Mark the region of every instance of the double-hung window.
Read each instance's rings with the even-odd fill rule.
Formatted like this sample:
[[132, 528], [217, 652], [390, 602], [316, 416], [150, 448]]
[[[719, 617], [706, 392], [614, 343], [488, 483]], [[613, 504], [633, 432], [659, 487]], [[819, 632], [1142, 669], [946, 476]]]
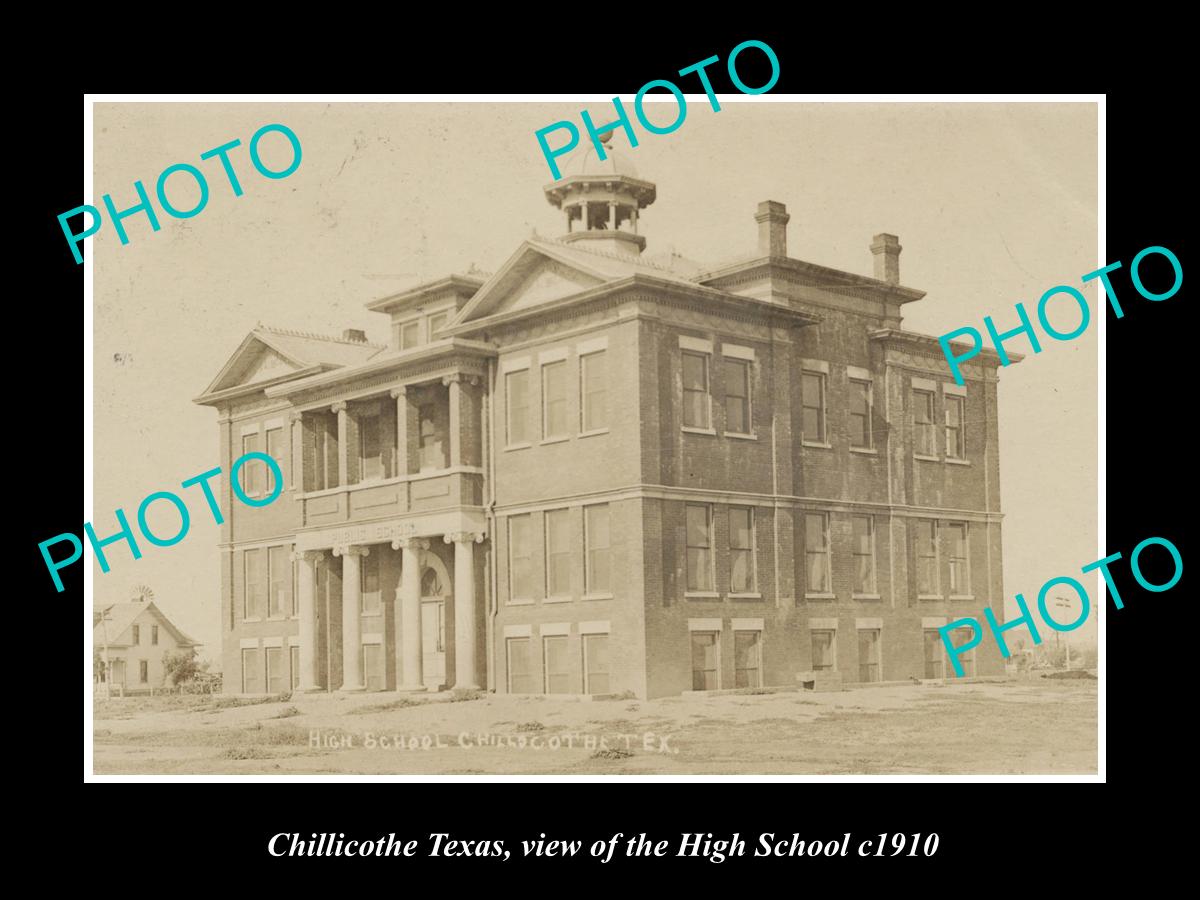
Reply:
[[966, 456], [965, 443], [965, 425], [964, 420], [965, 398], [957, 395], [944, 395], [944, 402], [946, 454], [947, 459], [965, 460]]
[[754, 519], [752, 507], [730, 507], [728, 517], [730, 552], [730, 592], [736, 594], [748, 594], [756, 591], [756, 581], [754, 551]]
[[710, 505], [686, 504], [686, 565], [687, 571], [686, 590], [690, 592], [714, 592], [712, 524], [712, 511]]
[[855, 595], [873, 595], [877, 594], [875, 555], [875, 538], [874, 519], [870, 516], [852, 516], [853, 590]]
[[831, 571], [831, 552], [829, 534], [829, 519], [827, 513], [807, 513], [804, 518], [805, 526], [806, 590], [808, 594], [832, 594]]
[[683, 425], [690, 428], [707, 429], [711, 428], [711, 410], [709, 380], [709, 354], [690, 351], [682, 351], [683, 418]]
[[748, 360], [726, 357], [724, 361], [725, 415], [725, 432], [743, 435], [751, 435], [751, 364]]
[[934, 420], [934, 392], [922, 389], [913, 389], [914, 442], [914, 451], [917, 455], [926, 456], [936, 456], [936, 426]]
[[826, 388], [827, 378], [824, 372], [810, 371], [804, 370], [801, 375], [802, 431], [802, 441], [810, 443], [827, 444], [826, 413]]

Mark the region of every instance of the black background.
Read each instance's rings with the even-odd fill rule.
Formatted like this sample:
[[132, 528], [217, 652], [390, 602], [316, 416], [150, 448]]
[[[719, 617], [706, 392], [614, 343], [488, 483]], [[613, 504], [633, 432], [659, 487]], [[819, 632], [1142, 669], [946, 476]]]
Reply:
[[[43, 808], [86, 858], [111, 873], [199, 872], [204, 884], [226, 885], [220, 870], [235, 868], [321, 887], [329, 876], [347, 892], [357, 889], [345, 876], [441, 870], [470, 888], [504, 885], [505, 871], [586, 873], [587, 882], [521, 882], [533, 890], [587, 890], [599, 873], [684, 871], [710, 880], [759, 872], [804, 876], [850, 868], [866, 883], [905, 872], [929, 887], [1024, 882], [1023, 858], [1102, 865], [1092, 850], [1116, 839], [1125, 854], [1157, 829], [1153, 804], [1173, 792], [1189, 756], [1182, 732], [1189, 720], [1180, 662], [1194, 653], [1186, 575], [1170, 593], [1150, 594], [1138, 588], [1123, 561], [1114, 567], [1126, 608], [1107, 607], [1107, 793], [1046, 783], [603, 783], [448, 783], [194, 786], [160, 783], [91, 787], [69, 823]], [[601, 27], [594, 35], [605, 52], [586, 65], [589, 28], [556, 23], [538, 38], [400, 35], [396, 47], [339, 49], [323, 44], [262, 42], [253, 60], [187, 79], [104, 70], [86, 80], [93, 91], [348, 91], [632, 94], [643, 84], [717, 53], [723, 61], [709, 70], [717, 93], [733, 92], [722, 65], [731, 47], [750, 37], [768, 42], [779, 56], [782, 74], [772, 93], [818, 91], [1107, 91], [1107, 256], [1126, 265], [1113, 276], [1126, 316], [1118, 321], [1107, 307], [1107, 547], [1126, 556], [1146, 536], [1173, 540], [1187, 562], [1184, 518], [1192, 466], [1187, 285], [1169, 301], [1154, 304], [1138, 296], [1128, 280], [1128, 262], [1146, 245], [1168, 246], [1188, 271], [1183, 229], [1193, 147], [1177, 135], [1182, 108], [1159, 64], [1089, 72], [1077, 37], [1050, 66], [1035, 28], [1021, 44], [958, 51], [891, 42], [885, 22], [865, 16], [869, 37], [806, 29], [714, 26], [685, 36], [627, 39], [628, 29]], [[75, 265], [55, 215], [92, 199], [81, 196], [82, 93], [63, 89], [36, 98], [39, 139], [30, 153], [33, 175], [17, 179], [23, 236], [9, 262], [32, 275], [30, 294], [16, 298], [13, 335], [38, 394], [18, 400], [22, 418], [37, 411], [43, 431], [59, 439], [37, 443], [40, 471], [57, 474], [29, 494], [23, 553], [43, 633], [78, 633], [82, 565], [63, 570], [66, 592], [54, 593], [36, 543], [68, 530], [81, 534], [81, 430], [72, 413], [82, 390], [82, 266]], [[938, 832], [941, 844], [934, 858], [732, 859], [718, 866], [699, 859], [616, 860], [604, 866], [584, 855], [573, 860], [415, 859], [270, 859], [265, 850], [270, 835], [281, 832], [344, 832], [348, 838], [414, 837], [442, 831], [466, 840], [503, 839], [511, 850], [539, 835], [590, 842], [619, 832], [676, 842], [682, 832], [740, 833], [751, 849], [760, 832], [825, 839], [851, 831], [855, 842], [885, 832]], [[58, 752], [41, 756], [55, 785], [82, 778], [77, 739], [78, 655], [54, 653], [53, 695], [30, 695], [21, 702]], [[753, 49], [739, 58], [739, 72], [750, 86], [766, 82]], [[1143, 569], [1156, 582], [1170, 572], [1152, 549]], [[654, 891], [650, 882], [622, 882], [626, 891]], [[677, 80], [686, 91], [698, 90], [693, 76]], [[1046, 497], [1045, 516], [1056, 516], [1053, 497]]]

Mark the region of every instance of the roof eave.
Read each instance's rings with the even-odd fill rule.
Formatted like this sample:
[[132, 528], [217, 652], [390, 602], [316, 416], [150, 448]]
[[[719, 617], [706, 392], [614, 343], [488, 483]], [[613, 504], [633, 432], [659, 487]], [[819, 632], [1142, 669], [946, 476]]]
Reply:
[[218, 404], [244, 396], [251, 395], [285, 382], [322, 373], [334, 367], [327, 364], [314, 364], [278, 377], [255, 383], [228, 388], [220, 391], [210, 391], [193, 398], [191, 402], [201, 405], [214, 406]]
[[443, 355], [447, 356], [465, 351], [484, 357], [496, 356], [496, 347], [483, 342], [451, 337], [416, 348], [407, 356], [389, 356], [382, 359], [372, 359], [361, 365], [352, 367], [341, 367], [332, 371], [311, 376], [298, 382], [292, 381], [274, 386], [265, 392], [268, 397], [275, 398], [285, 397], [318, 387], [322, 387], [374, 374], [394, 368], [400, 368], [415, 362], [423, 362]]
[[[905, 343], [928, 349], [936, 349], [939, 356], [944, 355], [939, 338], [921, 333], [895, 329], [880, 329], [869, 332], [869, 340], [883, 342]], [[995, 351], [987, 348], [982, 348], [971, 359], [979, 359], [998, 364], [1002, 364], [1001, 356]], [[1006, 354], [1010, 365], [1025, 359], [1024, 354], [1010, 352]], [[960, 342], [950, 341], [951, 348], [971, 349], [969, 345]]]
[[453, 274], [365, 304], [367, 310], [379, 312], [387, 312], [394, 308], [410, 304], [433, 294], [452, 288], [461, 288], [476, 291], [484, 284], [486, 280], [458, 274]]
[[821, 318], [787, 306], [727, 292], [697, 284], [684, 283], [640, 273], [635, 273], [556, 300], [530, 307], [492, 315], [462, 323], [445, 331], [452, 335], [463, 335], [505, 325], [574, 305], [587, 303], [632, 288], [642, 287], [694, 298], [712, 300], [719, 303], [753, 309], [762, 313], [791, 319], [800, 327], [817, 324]]
[[767, 269], [774, 267], [805, 273], [820, 279], [828, 279], [830, 288], [862, 288], [885, 293], [896, 302], [902, 304], [916, 301], [925, 297], [927, 292], [894, 284], [867, 276], [851, 273], [788, 257], [768, 257], [755, 258], [734, 263], [696, 275], [694, 280], [702, 283], [716, 280], [760, 268]]

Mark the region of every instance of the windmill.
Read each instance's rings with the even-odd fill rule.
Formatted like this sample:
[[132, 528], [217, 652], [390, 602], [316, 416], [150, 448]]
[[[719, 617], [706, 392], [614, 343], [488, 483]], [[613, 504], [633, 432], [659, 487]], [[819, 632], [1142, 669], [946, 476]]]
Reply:
[[154, 593], [151, 587], [144, 584], [137, 584], [132, 587], [129, 594], [131, 602], [137, 602], [148, 603], [154, 601]]

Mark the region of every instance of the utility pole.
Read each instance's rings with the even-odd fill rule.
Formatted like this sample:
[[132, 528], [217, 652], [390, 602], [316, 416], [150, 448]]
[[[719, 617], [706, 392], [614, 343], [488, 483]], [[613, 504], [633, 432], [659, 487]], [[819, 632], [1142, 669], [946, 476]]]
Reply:
[[[1068, 599], [1061, 596], [1055, 596], [1055, 604], [1057, 608], [1070, 611], [1072, 605]], [[1070, 671], [1070, 647], [1069, 640], [1063, 640], [1063, 644], [1066, 654], [1066, 670]], [[1056, 646], [1058, 645], [1059, 633], [1056, 629]]]

